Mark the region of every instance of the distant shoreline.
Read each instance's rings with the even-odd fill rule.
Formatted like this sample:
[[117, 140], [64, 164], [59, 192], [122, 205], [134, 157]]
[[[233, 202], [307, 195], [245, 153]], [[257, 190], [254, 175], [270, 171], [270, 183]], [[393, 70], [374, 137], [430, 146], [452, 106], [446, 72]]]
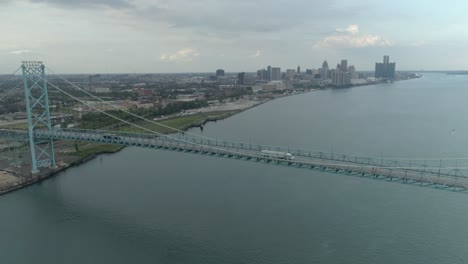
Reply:
[[468, 75], [468, 71], [464, 72], [446, 72], [447, 75]]

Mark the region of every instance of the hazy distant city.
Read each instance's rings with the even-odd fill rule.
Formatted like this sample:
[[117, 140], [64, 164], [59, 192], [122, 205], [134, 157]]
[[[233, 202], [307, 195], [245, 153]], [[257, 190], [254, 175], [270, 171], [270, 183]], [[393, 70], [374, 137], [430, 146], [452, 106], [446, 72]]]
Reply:
[[[397, 72], [395, 64], [390, 62], [389, 56], [384, 56], [383, 62], [375, 64], [375, 72], [360, 71], [345, 59], [332, 68], [325, 59], [320, 68], [312, 69], [301, 69], [301, 65], [296, 68], [283, 70], [281, 67], [269, 66], [254, 73], [244, 72], [235, 73], [227, 72], [223, 69], [218, 69], [211, 74], [207, 73], [153, 74], [126, 74], [64, 75], [71, 83], [64, 82], [58, 75], [50, 74], [50, 81], [65, 89], [74, 90], [73, 84], [93, 94], [101, 96], [126, 108], [154, 108], [161, 109], [160, 113], [166, 113], [162, 109], [168, 106], [181, 105], [181, 110], [192, 104], [197, 107], [209, 106], [225, 109], [219, 106], [226, 102], [243, 102], [235, 109], [251, 106], [244, 101], [253, 101], [307, 91], [312, 89], [341, 88], [387, 82], [418, 77], [415, 73], [407, 72]], [[17, 83], [21, 81], [20, 76], [0, 76], [3, 81], [0, 85], [0, 92], [4, 93], [1, 97], [0, 114], [14, 114], [24, 116], [24, 102], [22, 94], [22, 86]], [[51, 99], [56, 113], [66, 110], [69, 114], [74, 112], [79, 118], [83, 112], [94, 111], [85, 107], [73, 107], [60, 96], [51, 91]], [[7, 93], [3, 91], [13, 87], [16, 88]], [[87, 95], [81, 94], [76, 94], [81, 97]]]

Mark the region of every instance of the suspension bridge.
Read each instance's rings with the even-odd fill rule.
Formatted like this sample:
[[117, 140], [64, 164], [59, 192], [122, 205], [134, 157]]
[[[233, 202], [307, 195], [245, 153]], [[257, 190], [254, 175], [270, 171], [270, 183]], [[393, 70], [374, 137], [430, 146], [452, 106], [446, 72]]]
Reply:
[[[44, 167], [57, 168], [55, 158], [54, 141], [76, 141], [155, 149], [226, 158], [272, 165], [303, 169], [324, 171], [391, 182], [395, 182], [458, 192], [468, 192], [468, 169], [458, 164], [468, 161], [461, 159], [429, 159], [423, 160], [389, 159], [353, 156], [286, 148], [266, 146], [220, 140], [182, 131], [159, 123], [115, 106], [113, 107], [141, 120], [165, 127], [179, 133], [169, 134], [162, 134], [139, 124], [133, 123], [102, 110], [82, 100], [47, 80], [45, 72], [46, 68], [42, 62], [34, 61], [27, 61], [21, 65], [28, 123], [28, 130], [0, 129], [0, 138], [21, 141], [29, 141], [31, 160], [31, 173], [36, 174]], [[146, 132], [134, 133], [104, 130], [68, 129], [56, 129], [52, 127], [48, 94], [48, 89], [54, 89], [92, 109], [125, 124]], [[103, 103], [107, 102], [69, 82], [74, 88]]]

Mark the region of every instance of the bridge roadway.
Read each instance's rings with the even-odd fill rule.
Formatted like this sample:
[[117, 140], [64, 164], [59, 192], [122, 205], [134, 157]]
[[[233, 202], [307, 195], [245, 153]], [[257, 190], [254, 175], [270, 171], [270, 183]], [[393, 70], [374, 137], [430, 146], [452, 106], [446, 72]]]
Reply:
[[[429, 165], [425, 162], [421, 164], [416, 164], [411, 161], [370, 158], [334, 154], [319, 152], [312, 152], [301, 150], [293, 150], [276, 147], [247, 144], [190, 137], [183, 134], [164, 136], [160, 136], [155, 134], [127, 133], [107, 131], [70, 129], [52, 130], [53, 131], [39, 130], [33, 131], [36, 139], [68, 140], [99, 143], [168, 150], [258, 162], [267, 164], [318, 170], [389, 181], [461, 192], [468, 190], [468, 177], [464, 175], [463, 170], [452, 167], [442, 167], [442, 161], [436, 166]], [[0, 129], [0, 138], [12, 138], [20, 140], [28, 140], [27, 130], [10, 130]], [[294, 156], [294, 160], [288, 160], [264, 156], [261, 150], [271, 150], [289, 152]]]

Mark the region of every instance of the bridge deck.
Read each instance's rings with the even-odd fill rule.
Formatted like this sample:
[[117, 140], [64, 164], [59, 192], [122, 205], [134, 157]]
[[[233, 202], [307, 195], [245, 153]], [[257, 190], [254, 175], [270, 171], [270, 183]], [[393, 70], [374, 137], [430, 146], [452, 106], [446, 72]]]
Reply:
[[[443, 167], [441, 162], [438, 166], [430, 166], [426, 164], [415, 164], [410, 161], [388, 160], [350, 156], [298, 150], [290, 150], [257, 145], [190, 138], [182, 135], [168, 137], [151, 134], [119, 133], [117, 132], [68, 129], [66, 130], [55, 130], [51, 131], [37, 130], [33, 133], [37, 139], [71, 140], [148, 148], [160, 149], [229, 158], [300, 168], [321, 170], [358, 176], [362, 176], [423, 186], [458, 191], [468, 190], [468, 178], [458, 169], [450, 167]], [[294, 156], [294, 160], [289, 160], [265, 156], [262, 150], [274, 150], [288, 152]], [[28, 139], [27, 131], [11, 130], [0, 130], [0, 137], [7, 137], [21, 139]]]

